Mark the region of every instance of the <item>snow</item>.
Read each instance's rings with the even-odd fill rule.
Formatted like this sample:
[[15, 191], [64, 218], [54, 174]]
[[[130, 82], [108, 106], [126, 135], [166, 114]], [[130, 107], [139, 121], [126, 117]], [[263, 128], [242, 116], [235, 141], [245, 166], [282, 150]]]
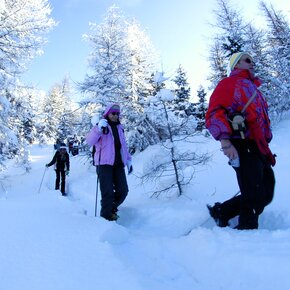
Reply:
[[69, 197], [62, 197], [59, 191], [53, 190], [55, 177], [52, 168], [45, 169], [44, 165], [51, 160], [53, 153], [53, 145], [41, 147], [37, 145], [30, 146], [32, 169], [28, 174], [12, 163], [0, 180], [0, 289], [7, 290], [145, 290], [184, 290], [189, 289], [208, 290], [215, 289], [270, 290], [274, 289], [285, 290], [290, 289], [290, 223], [289, 166], [290, 120], [285, 120], [275, 130], [271, 147], [278, 157], [275, 168], [276, 182], [275, 198], [260, 217], [260, 230], [240, 231], [229, 228], [218, 228], [209, 217], [205, 204], [228, 199], [238, 191], [234, 173], [219, 149], [219, 143], [210, 138], [198, 137], [199, 150], [212, 153], [212, 159], [207, 165], [196, 169], [195, 177], [180, 198], [171, 198], [164, 196], [158, 199], [150, 197], [155, 184], [141, 184], [137, 176], [152, 153], [153, 148], [149, 148], [133, 157], [134, 174], [128, 176], [130, 191], [126, 200], [120, 208], [118, 222], [109, 222], [99, 217], [99, 199], [98, 203], [98, 216], [94, 217], [96, 190], [96, 177], [94, 168], [90, 166], [84, 156], [71, 156], [71, 171], [68, 182], [69, 186]]

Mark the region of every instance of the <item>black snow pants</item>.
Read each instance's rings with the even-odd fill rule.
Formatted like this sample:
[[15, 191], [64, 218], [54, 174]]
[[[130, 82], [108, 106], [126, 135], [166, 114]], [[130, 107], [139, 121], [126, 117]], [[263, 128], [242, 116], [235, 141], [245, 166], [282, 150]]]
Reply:
[[128, 187], [125, 173], [124, 166], [119, 165], [115, 166], [107, 165], [101, 165], [97, 167], [97, 173], [99, 178], [101, 195], [101, 210], [100, 215], [106, 219], [111, 220], [112, 214], [116, 212], [119, 205], [121, 205], [125, 199], [128, 193]]
[[239, 223], [237, 227], [239, 229], [258, 229], [258, 217], [263, 211], [265, 206], [266, 206], [272, 201], [274, 194], [275, 180], [274, 173], [269, 163], [263, 155], [262, 155], [253, 141], [245, 140], [231, 140], [238, 152], [240, 160], [240, 167], [234, 168], [236, 172], [238, 182], [241, 194], [226, 201], [221, 205], [221, 213], [224, 218], [228, 220], [236, 216], [239, 216]]
[[56, 169], [55, 172], [56, 170], [56, 176], [55, 189], [58, 190], [60, 186], [60, 179], [61, 181], [61, 193], [64, 194], [65, 194], [65, 170], [60, 170]]

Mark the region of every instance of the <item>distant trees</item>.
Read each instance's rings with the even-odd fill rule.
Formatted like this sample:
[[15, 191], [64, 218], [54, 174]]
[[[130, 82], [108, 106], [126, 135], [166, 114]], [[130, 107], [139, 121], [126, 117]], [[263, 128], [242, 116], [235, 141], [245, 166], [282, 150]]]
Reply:
[[186, 73], [180, 64], [177, 70], [175, 78], [173, 80], [176, 86], [175, 93], [176, 97], [174, 100], [174, 106], [173, 111], [181, 117], [182, 117], [186, 116], [186, 112], [187, 110], [190, 105], [190, 88], [187, 79]]
[[40, 114], [40, 118], [39, 122], [40, 126], [38, 131], [40, 143], [47, 143], [50, 139], [50, 141], [54, 141], [57, 139], [64, 141], [69, 135], [73, 135], [75, 133], [75, 129], [79, 121], [79, 116], [73, 112], [73, 104], [70, 98], [70, 89], [68, 79], [65, 77], [62, 83], [58, 83], [54, 85], [49, 93], [44, 98], [42, 104], [42, 109], [38, 111]]
[[196, 130], [201, 131], [204, 129], [205, 129], [205, 116], [207, 109], [206, 93], [203, 87], [202, 86], [198, 89], [197, 94], [197, 96], [199, 101], [196, 105], [195, 110], [196, 108], [194, 116], [197, 118], [197, 126]]

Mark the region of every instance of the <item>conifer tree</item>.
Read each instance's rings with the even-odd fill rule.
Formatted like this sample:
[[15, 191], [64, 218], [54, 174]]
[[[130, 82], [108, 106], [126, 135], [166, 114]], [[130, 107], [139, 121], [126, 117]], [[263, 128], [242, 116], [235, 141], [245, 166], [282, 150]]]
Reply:
[[289, 94], [290, 88], [289, 80], [290, 76], [290, 63], [289, 59], [290, 47], [290, 32], [289, 23], [281, 11], [277, 11], [272, 5], [267, 5], [264, 1], [260, 1], [260, 6], [267, 22], [267, 31], [266, 36], [267, 48], [266, 46], [267, 62], [271, 65], [267, 65], [268, 79], [267, 77], [268, 82], [267, 95], [272, 119], [279, 121], [282, 117], [284, 113], [290, 110], [290, 98]]
[[[19, 139], [22, 134], [15, 133], [13, 125], [15, 122], [21, 127], [15, 116], [15, 112], [20, 111], [19, 108], [23, 108], [27, 105], [21, 103], [21, 99], [18, 99], [19, 91], [23, 86], [19, 81], [20, 76], [25, 70], [31, 60], [42, 52], [42, 47], [45, 41], [45, 34], [54, 26], [54, 22], [50, 17], [51, 10], [48, 4], [47, 0], [36, 0], [32, 1], [20, 0], [6, 0], [1, 2], [0, 9], [0, 81], [0, 170], [4, 168], [4, 162], [6, 158], [12, 158], [19, 153], [23, 151], [23, 142]], [[23, 127], [28, 118], [18, 115], [19, 121], [21, 119]], [[21, 107], [14, 107], [16, 105]]]
[[173, 80], [177, 88], [175, 89], [175, 93], [176, 97], [174, 100], [174, 107], [173, 109], [175, 113], [181, 117], [185, 117], [186, 116], [186, 112], [188, 109], [190, 105], [190, 100], [189, 102], [190, 94], [190, 89], [189, 85], [187, 81], [186, 73], [180, 64], [177, 70], [176, 75], [176, 76]]
[[207, 110], [206, 99], [206, 95], [204, 88], [201, 86], [197, 92], [197, 94], [199, 101], [196, 107], [196, 111], [195, 115], [197, 119], [197, 126], [196, 130], [201, 131], [205, 128], [205, 115]]
[[86, 76], [84, 81], [80, 85], [80, 90], [86, 95], [83, 103], [90, 107], [94, 103], [96, 108], [100, 104], [103, 108], [109, 103], [116, 102], [120, 104], [122, 109], [122, 117], [126, 124], [126, 130], [128, 134], [130, 150], [132, 152], [143, 150], [152, 142], [152, 128], [148, 119], [144, 113], [144, 108], [146, 105], [146, 98], [150, 95], [153, 90], [150, 80], [151, 75], [154, 70], [156, 56], [153, 46], [149, 38], [137, 22], [125, 18], [118, 7], [112, 5], [107, 12], [101, 25], [91, 24], [91, 33], [85, 36], [92, 46], [90, 65], [92, 73]]
[[[143, 182], [147, 182], [149, 180], [154, 181], [156, 185], [153, 195], [157, 197], [161, 194], [168, 192], [173, 195], [181, 196], [182, 195], [184, 188], [190, 182], [194, 175], [194, 166], [198, 164], [204, 164], [209, 158], [207, 154], [197, 154], [192, 150], [185, 151], [178, 146], [179, 141], [184, 141], [189, 139], [190, 135], [186, 134], [182, 135], [184, 125], [183, 121], [168, 108], [169, 101], [175, 98], [173, 92], [165, 88], [161, 88], [150, 100], [151, 106], [151, 111], [150, 115], [154, 124], [158, 126], [158, 130], [160, 134], [161, 142], [160, 150], [156, 150], [149, 160], [145, 164], [143, 173], [141, 177]], [[185, 171], [189, 170], [190, 167], [191, 174], [185, 174]]]
[[43, 105], [43, 110], [40, 131], [39, 131], [41, 143], [46, 143], [49, 141], [54, 141], [57, 139], [64, 141], [68, 135], [74, 134], [74, 124], [78, 122], [74, 120], [74, 116], [73, 112], [72, 103], [69, 97], [69, 84], [67, 78], [65, 78], [62, 83], [56, 84], [53, 86], [48, 95], [44, 98]]
[[242, 17], [238, 11], [231, 7], [229, 0], [217, 0], [217, 8], [214, 12], [216, 17], [216, 22], [213, 26], [217, 29], [218, 32], [210, 48], [210, 54], [209, 58], [211, 71], [208, 78], [211, 82], [211, 88], [214, 88], [221, 79], [227, 76], [228, 68], [228, 60], [230, 56], [234, 53], [242, 50], [246, 50], [247, 45], [245, 35], [248, 24], [245, 23]]

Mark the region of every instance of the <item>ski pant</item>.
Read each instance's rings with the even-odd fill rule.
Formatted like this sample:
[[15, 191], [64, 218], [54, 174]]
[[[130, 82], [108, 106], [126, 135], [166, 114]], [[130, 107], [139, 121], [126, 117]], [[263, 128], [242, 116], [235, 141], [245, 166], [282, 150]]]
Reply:
[[55, 170], [56, 174], [55, 189], [58, 190], [60, 186], [60, 179], [61, 181], [61, 193], [64, 194], [65, 192], [65, 170], [59, 170], [57, 169]]
[[230, 199], [222, 204], [221, 213], [224, 218], [228, 220], [236, 216], [239, 216], [239, 221], [238, 228], [243, 229], [254, 229], [258, 228], [258, 217], [263, 211], [265, 206], [266, 206], [272, 201], [274, 194], [275, 179], [273, 170], [272, 170], [271, 166], [267, 160], [259, 151], [256, 145], [253, 141], [243, 140], [231, 140], [238, 152], [240, 161], [240, 167], [235, 168], [237, 179], [241, 194]]
[[128, 187], [124, 167], [122, 166], [101, 165], [97, 167], [97, 172], [100, 183], [101, 197], [101, 210], [100, 215], [106, 219], [110, 220], [113, 213], [117, 211], [118, 206], [123, 203], [128, 193]]

